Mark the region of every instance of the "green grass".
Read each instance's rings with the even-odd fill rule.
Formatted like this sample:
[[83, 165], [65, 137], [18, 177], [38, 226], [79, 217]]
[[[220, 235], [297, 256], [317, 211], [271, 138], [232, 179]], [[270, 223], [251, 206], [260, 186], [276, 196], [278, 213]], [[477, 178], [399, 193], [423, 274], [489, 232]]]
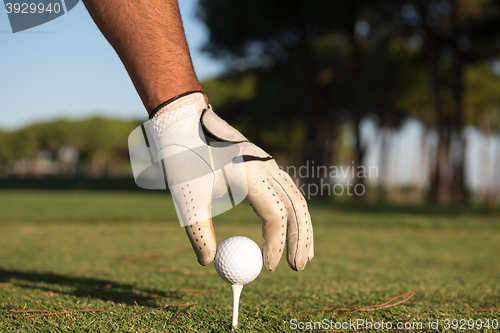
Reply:
[[[225, 325], [230, 325], [232, 308], [230, 287], [215, 274], [213, 264], [203, 268], [198, 265], [184, 231], [178, 224], [171, 199], [163, 192], [108, 192], [2, 191], [0, 198], [0, 332], [94, 332], [99, 331], [132, 332], [227, 332]], [[290, 320], [313, 322], [325, 319], [342, 322], [364, 318], [375, 323], [405, 317], [400, 321], [423, 322], [426, 328], [429, 321], [439, 320], [441, 332], [446, 319], [500, 320], [499, 311], [471, 311], [465, 309], [500, 309], [500, 216], [472, 207], [453, 208], [365, 205], [348, 203], [334, 204], [318, 201], [309, 203], [315, 230], [315, 258], [302, 273], [290, 270], [284, 257], [274, 273], [263, 271], [259, 278], [244, 288], [240, 305], [240, 332], [291, 332]], [[228, 237], [242, 235], [252, 238], [261, 246], [260, 222], [247, 205], [243, 204], [215, 219], [215, 228], [219, 243]], [[355, 309], [387, 302], [394, 297], [414, 290], [415, 294], [411, 299], [395, 306], [367, 312], [334, 311], [333, 308]], [[83, 312], [40, 317], [24, 318], [38, 313], [17, 313], [10, 310], [35, 310], [58, 311], [105, 309], [98, 312]], [[196, 306], [163, 307], [191, 303]]]

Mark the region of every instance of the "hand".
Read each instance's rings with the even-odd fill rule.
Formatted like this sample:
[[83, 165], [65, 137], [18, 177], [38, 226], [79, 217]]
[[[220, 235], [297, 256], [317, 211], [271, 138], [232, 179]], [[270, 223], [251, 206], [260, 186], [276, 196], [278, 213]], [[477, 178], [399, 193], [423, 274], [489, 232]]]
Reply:
[[164, 106], [151, 121], [149, 130], [158, 149], [158, 160], [163, 160], [168, 183], [181, 223], [185, 228], [194, 250], [201, 265], [207, 265], [214, 260], [217, 246], [212, 221], [212, 199], [227, 195], [229, 183], [231, 192], [246, 195], [253, 209], [263, 222], [263, 259], [265, 268], [272, 271], [277, 267], [286, 243], [288, 265], [295, 270], [302, 270], [313, 256], [313, 231], [306, 201], [288, 174], [280, 169], [272, 157], [255, 145], [250, 142], [239, 132], [217, 116], [206, 102], [203, 93], [194, 93], [178, 99]]

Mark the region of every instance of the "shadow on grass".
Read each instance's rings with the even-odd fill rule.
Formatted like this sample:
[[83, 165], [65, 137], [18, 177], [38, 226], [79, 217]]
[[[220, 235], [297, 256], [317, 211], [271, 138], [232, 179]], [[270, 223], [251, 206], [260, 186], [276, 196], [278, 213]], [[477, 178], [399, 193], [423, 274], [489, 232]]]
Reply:
[[443, 216], [444, 217], [481, 215], [484, 216], [495, 216], [499, 215], [500, 210], [491, 207], [468, 204], [464, 205], [448, 205], [446, 206], [434, 204], [397, 204], [348, 201], [333, 201], [330, 199], [320, 199], [312, 199], [309, 203], [310, 208], [317, 208], [337, 210], [362, 214], [376, 215], [399, 214], [433, 217]]
[[85, 298], [89, 298], [100, 299], [104, 301], [111, 301], [117, 303], [148, 306], [153, 308], [164, 305], [164, 300], [185, 301], [186, 297], [202, 294], [208, 292], [202, 290], [197, 293], [197, 291], [189, 290], [161, 291], [153, 289], [142, 289], [130, 284], [121, 284], [114, 281], [92, 278], [62, 275], [50, 273], [44, 273], [28, 271], [21, 271], [0, 269], [0, 283], [11, 283], [16, 287], [33, 289], [42, 291]]

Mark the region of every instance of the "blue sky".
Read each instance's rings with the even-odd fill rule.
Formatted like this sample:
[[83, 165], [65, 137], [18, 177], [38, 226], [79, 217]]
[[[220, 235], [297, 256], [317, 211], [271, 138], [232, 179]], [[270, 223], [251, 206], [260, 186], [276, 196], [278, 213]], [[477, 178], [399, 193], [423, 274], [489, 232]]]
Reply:
[[[101, 34], [80, 0], [76, 7], [66, 14], [50, 22], [23, 32], [12, 34], [6, 11], [0, 10], [0, 129], [15, 129], [37, 121], [59, 118], [84, 118], [91, 115], [114, 116], [122, 118], [131, 118], [146, 119], [146, 112], [122, 64], [114, 51]], [[215, 76], [223, 71], [223, 65], [204, 54], [200, 50], [208, 36], [207, 28], [195, 17], [197, 0], [181, 0], [180, 6], [186, 33], [197, 75], [201, 80]]]

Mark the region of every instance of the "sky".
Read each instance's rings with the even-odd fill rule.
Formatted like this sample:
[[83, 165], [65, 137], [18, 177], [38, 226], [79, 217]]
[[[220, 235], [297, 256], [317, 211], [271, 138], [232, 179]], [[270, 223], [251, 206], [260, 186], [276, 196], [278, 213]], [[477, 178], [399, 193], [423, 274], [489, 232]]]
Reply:
[[[146, 119], [147, 114], [119, 58], [100, 32], [80, 1], [74, 9], [54, 20], [22, 32], [12, 33], [6, 12], [0, 9], [0, 129], [9, 130], [15, 129], [37, 121], [59, 118], [83, 118], [96, 115], [126, 118]], [[187, 38], [196, 71], [200, 81], [215, 76], [223, 72], [223, 64], [210, 58], [200, 51], [208, 36], [207, 28], [196, 18], [197, 0], [183, 0], [179, 3]]]

